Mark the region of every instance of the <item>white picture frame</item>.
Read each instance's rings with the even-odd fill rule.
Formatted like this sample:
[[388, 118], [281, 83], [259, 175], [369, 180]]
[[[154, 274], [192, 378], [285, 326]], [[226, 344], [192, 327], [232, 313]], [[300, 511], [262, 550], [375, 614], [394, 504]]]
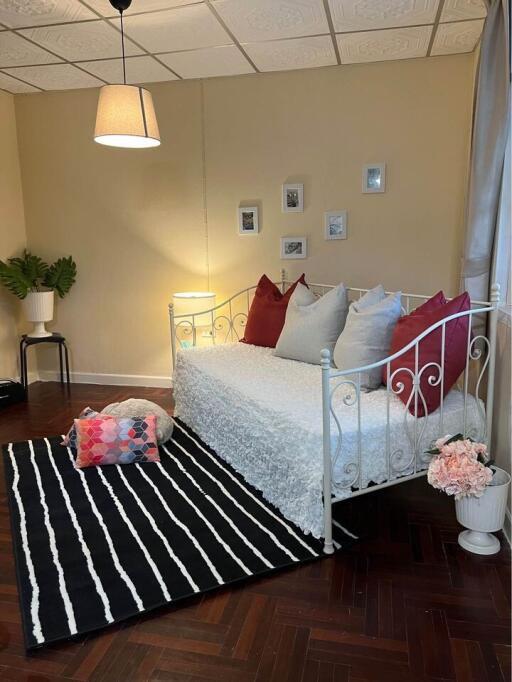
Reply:
[[363, 165], [362, 180], [362, 193], [384, 193], [386, 190], [386, 163], [373, 163]]
[[347, 210], [339, 210], [335, 211], [328, 211], [324, 213], [324, 236], [325, 240], [342, 240], [347, 239], [347, 223], [348, 215]]
[[304, 185], [301, 183], [287, 183], [282, 185], [282, 212], [304, 212]]
[[307, 258], [307, 237], [282, 237], [280, 241], [280, 256], [282, 260], [291, 259], [303, 259]]
[[238, 207], [238, 230], [240, 235], [254, 235], [259, 233], [259, 214], [257, 206], [249, 207]]

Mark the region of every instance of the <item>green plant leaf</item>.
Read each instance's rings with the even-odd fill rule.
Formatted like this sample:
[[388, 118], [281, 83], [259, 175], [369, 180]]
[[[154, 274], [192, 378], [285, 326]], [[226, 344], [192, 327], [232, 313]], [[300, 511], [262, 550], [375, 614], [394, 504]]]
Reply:
[[32, 255], [31, 253], [26, 250], [25, 249], [21, 258], [10, 258], [8, 261], [10, 265], [22, 272], [25, 278], [30, 284], [30, 288], [37, 291], [48, 270], [48, 264], [43, 261], [40, 257]]
[[59, 259], [49, 267], [43, 281], [43, 285], [56, 291], [60, 298], [63, 298], [69, 291], [76, 279], [76, 265], [71, 256], [65, 257]]
[[[20, 299], [24, 299], [30, 291], [32, 287], [32, 283], [25, 275], [18, 265], [7, 264], [1, 261], [0, 262], [0, 280], [9, 291]], [[15, 259], [10, 259], [9, 262]]]

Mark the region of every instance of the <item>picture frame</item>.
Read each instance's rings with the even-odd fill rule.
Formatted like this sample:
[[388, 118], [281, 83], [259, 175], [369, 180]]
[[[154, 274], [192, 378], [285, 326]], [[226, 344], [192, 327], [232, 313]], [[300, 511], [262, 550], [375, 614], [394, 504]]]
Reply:
[[348, 217], [347, 210], [338, 210], [334, 211], [328, 211], [324, 213], [324, 236], [325, 240], [342, 240], [347, 239], [347, 219]]
[[282, 212], [304, 212], [304, 185], [301, 183], [287, 183], [282, 185]]
[[247, 207], [243, 206], [238, 208], [238, 230], [240, 235], [254, 235], [259, 233], [259, 212], [257, 206]]
[[362, 182], [362, 193], [384, 193], [386, 190], [386, 163], [373, 163], [363, 165]]
[[280, 241], [280, 255], [281, 259], [305, 259], [307, 256], [307, 237], [282, 237]]

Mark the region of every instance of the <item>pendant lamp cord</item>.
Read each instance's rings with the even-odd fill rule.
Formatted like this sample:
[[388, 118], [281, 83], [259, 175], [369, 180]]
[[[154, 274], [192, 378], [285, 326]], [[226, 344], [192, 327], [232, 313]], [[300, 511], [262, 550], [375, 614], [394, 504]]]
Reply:
[[124, 31], [123, 18], [123, 10], [120, 10], [121, 23], [122, 45], [122, 53], [123, 69], [123, 73], [124, 85], [126, 85], [126, 74], [125, 53]]

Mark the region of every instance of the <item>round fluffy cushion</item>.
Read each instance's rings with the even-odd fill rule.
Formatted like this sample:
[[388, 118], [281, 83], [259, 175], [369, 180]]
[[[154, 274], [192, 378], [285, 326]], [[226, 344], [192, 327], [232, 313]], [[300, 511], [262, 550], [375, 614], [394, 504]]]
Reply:
[[104, 415], [110, 415], [116, 417], [143, 417], [147, 415], [154, 415], [157, 417], [156, 424], [156, 434], [159, 443], [165, 443], [170, 439], [173, 431], [173, 421], [166, 411], [156, 403], [143, 399], [130, 398], [130, 399], [117, 403], [113, 403], [106, 406], [100, 413]]

